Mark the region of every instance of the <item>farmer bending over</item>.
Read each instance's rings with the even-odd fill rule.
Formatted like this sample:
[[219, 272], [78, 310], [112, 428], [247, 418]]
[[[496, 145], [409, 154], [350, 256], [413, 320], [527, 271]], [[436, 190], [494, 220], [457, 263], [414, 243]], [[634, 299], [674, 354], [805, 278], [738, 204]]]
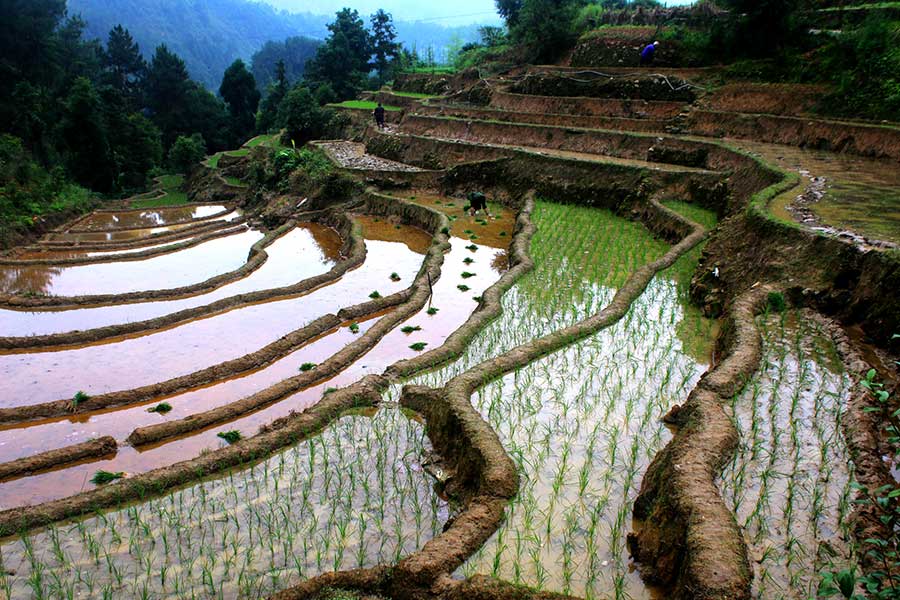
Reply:
[[647, 66], [652, 64], [654, 60], [656, 50], [659, 45], [659, 41], [656, 41], [651, 44], [647, 45], [642, 51], [640, 57], [640, 66]]
[[474, 216], [479, 210], [483, 210], [487, 216], [490, 216], [487, 210], [487, 201], [486, 197], [483, 193], [476, 191], [468, 193], [468, 200], [470, 204], [470, 215]]
[[379, 128], [385, 128], [385, 110], [380, 101], [377, 106], [374, 110], [374, 116], [376, 123]]

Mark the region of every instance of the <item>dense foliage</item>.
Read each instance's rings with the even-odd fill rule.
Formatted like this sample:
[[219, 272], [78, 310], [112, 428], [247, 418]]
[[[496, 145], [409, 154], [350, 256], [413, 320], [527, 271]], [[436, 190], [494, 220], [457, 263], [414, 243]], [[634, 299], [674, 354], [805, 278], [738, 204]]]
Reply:
[[[289, 37], [282, 42], [274, 41], [267, 42], [260, 50], [253, 54], [251, 64], [251, 70], [256, 81], [260, 92], [266, 92], [270, 85], [277, 83], [281, 76], [292, 81], [297, 81], [303, 77], [307, 62], [314, 56], [322, 41], [304, 37]], [[279, 62], [283, 73], [279, 74]]]

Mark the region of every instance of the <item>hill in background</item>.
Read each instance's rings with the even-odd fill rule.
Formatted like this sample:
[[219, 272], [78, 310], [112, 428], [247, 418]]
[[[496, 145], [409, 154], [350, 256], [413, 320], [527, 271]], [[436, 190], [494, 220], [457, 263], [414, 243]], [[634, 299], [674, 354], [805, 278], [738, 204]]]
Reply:
[[[287, 37], [302, 36], [323, 39], [329, 34], [325, 26], [334, 19], [334, 14], [320, 15], [279, 11], [266, 4], [239, 0], [107, 0], [68, 0], [69, 15], [80, 14], [87, 23], [86, 37], [106, 40], [109, 30], [119, 23], [129, 30], [148, 59], [156, 46], [163, 43], [184, 59], [192, 78], [214, 91], [218, 90], [224, 70], [239, 57], [249, 64], [253, 54], [269, 41], [284, 41]], [[440, 60], [451, 46], [477, 40], [477, 26], [445, 27], [433, 22], [396, 22], [400, 42], [411, 48], [416, 47], [422, 55], [430, 44], [435, 47], [435, 56]], [[368, 23], [368, 15], [363, 16]]]

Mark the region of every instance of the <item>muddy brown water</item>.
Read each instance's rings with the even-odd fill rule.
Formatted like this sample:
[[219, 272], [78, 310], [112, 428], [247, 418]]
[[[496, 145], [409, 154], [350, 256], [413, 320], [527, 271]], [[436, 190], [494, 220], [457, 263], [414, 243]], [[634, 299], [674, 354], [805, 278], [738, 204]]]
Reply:
[[269, 258], [264, 264], [245, 277], [206, 293], [176, 300], [158, 301], [56, 311], [52, 310], [30, 312], [11, 310], [0, 310], [0, 335], [17, 337], [80, 330], [87, 330], [114, 324], [147, 320], [191, 308], [208, 304], [217, 300], [245, 293], [290, 285], [327, 271], [339, 260], [342, 241], [338, 233], [331, 228], [315, 223], [304, 223], [277, 239], [265, 248]]
[[[121, 448], [115, 457], [89, 461], [60, 470], [0, 484], [0, 506], [21, 505], [65, 496], [93, 486], [84, 483], [99, 469], [137, 473], [197, 455], [202, 449], [218, 447], [224, 443], [215, 435], [220, 431], [237, 429], [249, 435], [265, 424], [294, 410], [302, 410], [317, 402], [326, 388], [346, 386], [371, 373], [379, 373], [398, 360], [419, 354], [408, 346], [423, 341], [429, 349], [439, 346], [466, 319], [477, 304], [473, 298], [480, 294], [500, 276], [501, 272], [494, 267], [496, 256], [506, 254], [503, 250], [478, 245], [476, 250], [467, 249], [471, 240], [452, 237], [442, 276], [434, 285], [431, 305], [440, 309], [436, 315], [428, 315], [427, 307], [385, 337], [369, 352], [332, 379], [310, 387], [271, 406], [231, 422], [221, 424], [195, 434], [138, 450], [127, 446]], [[266, 367], [249, 374], [174, 396], [156, 399], [138, 406], [89, 414], [77, 419], [59, 419], [23, 427], [10, 427], [0, 431], [0, 461], [74, 443], [102, 435], [112, 435], [121, 441], [136, 427], [183, 417], [237, 400], [296, 374], [299, 365], [305, 362], [319, 363], [354, 339], [374, 323], [374, 318], [360, 323], [360, 334], [352, 334], [345, 325]], [[379, 244], [399, 244], [368, 239], [370, 235], [402, 239], [415, 247], [424, 248], [422, 236], [412, 235], [408, 228], [398, 229], [385, 219], [359, 218], [367, 237], [369, 257], [385, 255]], [[146, 409], [162, 400], [169, 402], [174, 409], [166, 416], [148, 413]], [[403, 333], [402, 326], [421, 327], [418, 331]], [[464, 293], [456, 287], [464, 282], [472, 289]], [[462, 278], [462, 272], [476, 272], [476, 277]], [[476, 256], [477, 263], [466, 264], [463, 259]], [[510, 232], [513, 222], [511, 218], [503, 221]]]
[[[728, 139], [728, 143], [759, 156], [768, 162], [801, 174], [804, 188], [815, 187], [822, 196], [807, 205], [820, 221], [809, 223], [810, 227], [825, 226], [837, 233], [847, 229], [872, 241], [879, 240], [900, 244], [900, 167], [895, 161], [874, 159], [836, 153], [742, 140]], [[789, 220], [798, 220], [788, 207], [795, 204], [804, 189], [794, 189], [786, 192], [771, 202], [770, 208], [777, 216]]]
[[227, 207], [223, 205], [200, 205], [198, 206], [170, 207], [153, 209], [131, 210], [111, 212], [97, 212], [77, 224], [77, 229], [106, 231], [115, 229], [159, 227], [204, 219], [223, 213]]
[[204, 281], [214, 276], [238, 269], [246, 262], [251, 246], [263, 238], [264, 234], [260, 231], [248, 230], [243, 232], [211, 240], [177, 252], [134, 261], [123, 261], [64, 267], [38, 265], [21, 267], [5, 265], [0, 266], [0, 292], [21, 295], [33, 294], [63, 296], [127, 293], [148, 290], [176, 288]]

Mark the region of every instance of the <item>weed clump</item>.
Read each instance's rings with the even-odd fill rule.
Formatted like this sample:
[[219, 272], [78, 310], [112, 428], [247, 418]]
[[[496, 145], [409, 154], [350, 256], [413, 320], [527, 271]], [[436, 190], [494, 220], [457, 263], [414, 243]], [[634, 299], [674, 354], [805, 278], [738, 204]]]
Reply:
[[162, 402], [157, 405], [147, 409], [147, 412], [163, 414], [170, 412], [173, 408], [168, 402]]
[[767, 307], [773, 312], [780, 313], [784, 311], [786, 307], [786, 302], [784, 296], [781, 292], [769, 292], [767, 299]]
[[220, 432], [216, 435], [220, 438], [224, 440], [229, 444], [233, 444], [237, 442], [242, 439], [242, 435], [239, 431], [235, 430], [229, 430], [231, 431]]
[[124, 472], [111, 472], [103, 470], [97, 470], [91, 480], [92, 483], [96, 485], [103, 485], [119, 479], [124, 478], [125, 474]]
[[79, 391], [73, 396], [72, 403], [73, 407], [76, 407], [81, 404], [88, 401], [91, 397], [83, 391]]

